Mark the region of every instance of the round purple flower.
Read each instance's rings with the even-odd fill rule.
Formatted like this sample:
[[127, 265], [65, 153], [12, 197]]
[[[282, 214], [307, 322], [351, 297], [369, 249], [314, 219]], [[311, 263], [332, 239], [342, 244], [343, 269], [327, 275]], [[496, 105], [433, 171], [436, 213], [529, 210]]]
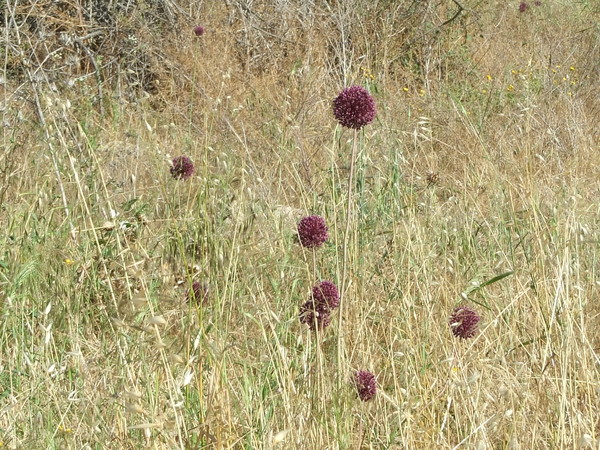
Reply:
[[323, 218], [319, 216], [314, 215], [305, 217], [298, 223], [298, 234], [301, 245], [308, 248], [320, 247], [329, 238], [328, 229]]
[[377, 389], [375, 376], [371, 373], [367, 371], [358, 371], [355, 375], [355, 383], [358, 393], [359, 397], [362, 401], [366, 401], [370, 400], [375, 396]]
[[366, 89], [360, 86], [352, 86], [343, 90], [333, 101], [333, 108], [334, 116], [342, 126], [355, 129], [359, 129], [373, 121], [376, 114], [376, 107], [374, 99]]
[[195, 27], [194, 28], [194, 34], [198, 37], [202, 36], [205, 32], [205, 28], [199, 25]]
[[185, 180], [192, 176], [194, 172], [194, 165], [190, 158], [186, 156], [177, 156], [172, 161], [172, 165], [170, 171], [171, 175], [176, 179], [180, 179]]
[[316, 303], [314, 304], [320, 305], [328, 310], [334, 309], [339, 306], [340, 301], [340, 297], [339, 292], [337, 286], [333, 283], [329, 281], [321, 281], [315, 285], [312, 289], [312, 300]]
[[199, 281], [193, 281], [192, 286], [187, 295], [187, 301], [192, 302], [206, 304], [208, 297], [209, 293], [209, 289], [207, 284], [200, 283]]
[[521, 13], [526, 11], [528, 8], [528, 4], [525, 2], [521, 2], [519, 5], [519, 10]]
[[482, 317], [474, 310], [466, 306], [460, 306], [455, 308], [449, 319], [449, 324], [454, 335], [463, 339], [472, 338], [477, 332], [478, 324]]
[[328, 310], [317, 304], [311, 301], [308, 301], [301, 306], [299, 316], [300, 322], [308, 325], [311, 330], [316, 330], [317, 328], [321, 330], [330, 325], [331, 318]]

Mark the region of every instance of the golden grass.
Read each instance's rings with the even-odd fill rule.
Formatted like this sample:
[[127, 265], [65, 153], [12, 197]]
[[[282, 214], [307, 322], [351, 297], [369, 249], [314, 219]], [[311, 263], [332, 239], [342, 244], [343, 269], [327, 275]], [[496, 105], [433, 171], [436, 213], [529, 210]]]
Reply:
[[[0, 306], [0, 446], [16, 448], [598, 448], [600, 437], [598, 223], [599, 13], [593, 4], [546, 0], [520, 14], [517, 2], [463, 2], [464, 10], [452, 23], [438, 27], [456, 12], [453, 2], [263, 2], [163, 2], [165, 22], [141, 7], [103, 28], [41, 0], [30, 10], [18, 0], [9, 0], [0, 44], [3, 144], [0, 156]], [[318, 278], [341, 283], [353, 132], [336, 127], [330, 104], [344, 84], [368, 85], [378, 102], [378, 118], [359, 134], [351, 228], [347, 245], [348, 280], [342, 316], [334, 315], [332, 326], [315, 335], [298, 322], [298, 310]], [[305, 214], [322, 214], [330, 226], [331, 241], [313, 254], [294, 242], [295, 223]], [[468, 341], [455, 340], [447, 323], [450, 311], [463, 302], [484, 316], [478, 336]], [[377, 377], [379, 391], [372, 402], [360, 403], [351, 382], [355, 370], [371, 370]], [[179, 183], [169, 176], [169, 159], [184, 153], [196, 163], [195, 177]], [[210, 284], [209, 302], [204, 307], [184, 301], [194, 280]], [[73, 45], [53, 32], [82, 37], [98, 31], [102, 34]], [[45, 26], [46, 39], [23, 16], [26, 10]], [[199, 40], [191, 31], [199, 22], [208, 30]], [[483, 283], [509, 271], [513, 274], [481, 288]]]

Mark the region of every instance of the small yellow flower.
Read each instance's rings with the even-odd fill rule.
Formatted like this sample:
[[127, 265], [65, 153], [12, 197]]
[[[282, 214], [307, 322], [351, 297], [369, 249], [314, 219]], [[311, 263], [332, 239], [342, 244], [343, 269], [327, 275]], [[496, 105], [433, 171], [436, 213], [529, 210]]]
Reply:
[[408, 93], [409, 89], [408, 87], [404, 87], [403, 89], [406, 93], [407, 91]]
[[490, 81], [494, 78], [489, 74], [487, 75], [486, 76], [487, 80]]
[[573, 71], [575, 71], [576, 70], [574, 66], [570, 66], [570, 70]]
[[511, 84], [509, 84], [507, 88], [508, 91], [510, 92], [514, 91], [514, 86]]
[[420, 89], [419, 94], [420, 92], [421, 97], [422, 96], [425, 94], [425, 90], [424, 89]]
[[71, 265], [75, 263], [75, 261], [71, 259], [67, 258], [63, 260], [66, 265]]
[[374, 80], [375, 78], [370, 69], [361, 66], [360, 69], [362, 70], [364, 78], [370, 78], [368, 79]]
[[481, 91], [483, 94], [487, 94], [488, 91], [486, 89], [482, 89]]
[[518, 71], [513, 69], [512, 71], [511, 69], [511, 73], [514, 75], [518, 74]]

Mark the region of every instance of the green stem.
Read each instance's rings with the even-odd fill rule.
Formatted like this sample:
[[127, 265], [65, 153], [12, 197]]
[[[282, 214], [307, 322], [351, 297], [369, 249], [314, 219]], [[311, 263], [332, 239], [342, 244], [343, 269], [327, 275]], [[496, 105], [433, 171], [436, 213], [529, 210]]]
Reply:
[[350, 164], [350, 171], [348, 184], [346, 220], [346, 224], [343, 247], [343, 257], [342, 276], [340, 288], [340, 296], [341, 298], [339, 310], [338, 331], [338, 372], [339, 374], [338, 379], [341, 384], [342, 362], [344, 354], [342, 320], [348, 282], [347, 278], [348, 262], [348, 254], [350, 242], [350, 228], [354, 204], [353, 199], [353, 189], [355, 165], [357, 153], [358, 130], [354, 129], [352, 152]]

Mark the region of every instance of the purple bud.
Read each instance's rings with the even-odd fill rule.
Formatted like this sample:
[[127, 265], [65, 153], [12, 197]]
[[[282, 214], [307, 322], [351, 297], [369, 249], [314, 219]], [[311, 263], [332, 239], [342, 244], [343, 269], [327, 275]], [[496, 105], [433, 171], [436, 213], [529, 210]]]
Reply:
[[360, 86], [352, 86], [343, 90], [333, 101], [333, 108], [334, 116], [342, 126], [355, 129], [359, 129], [373, 121], [376, 114], [376, 107], [374, 99], [368, 91]]
[[455, 308], [449, 319], [449, 324], [454, 335], [460, 338], [465, 339], [473, 337], [477, 332], [479, 322], [482, 318], [474, 310], [466, 306], [460, 306]]
[[194, 28], [194, 34], [198, 37], [202, 36], [205, 32], [205, 28], [199, 25], [195, 27]]
[[186, 156], [177, 156], [172, 161], [172, 165], [170, 171], [171, 175], [176, 179], [186, 180], [193, 175], [194, 171], [194, 165], [190, 158]]
[[340, 297], [339, 292], [337, 286], [333, 283], [329, 281], [321, 281], [315, 285], [312, 289], [312, 300], [317, 304], [328, 310], [334, 309], [339, 306], [340, 301]]
[[208, 285], [201, 283], [198, 281], [193, 281], [192, 286], [187, 295], [187, 301], [189, 302], [200, 303], [205, 305], [208, 299], [209, 291]]
[[308, 325], [311, 330], [315, 331], [317, 328], [321, 330], [329, 326], [331, 320], [329, 311], [323, 308], [311, 301], [308, 301], [301, 306], [299, 316], [300, 322]]
[[301, 245], [308, 248], [320, 247], [329, 238], [328, 229], [323, 218], [319, 216], [314, 215], [305, 217], [298, 223], [298, 234]]
[[367, 401], [372, 399], [376, 394], [377, 389], [375, 376], [371, 373], [367, 371], [358, 371], [355, 375], [355, 385], [358, 392], [359, 398], [363, 401]]

